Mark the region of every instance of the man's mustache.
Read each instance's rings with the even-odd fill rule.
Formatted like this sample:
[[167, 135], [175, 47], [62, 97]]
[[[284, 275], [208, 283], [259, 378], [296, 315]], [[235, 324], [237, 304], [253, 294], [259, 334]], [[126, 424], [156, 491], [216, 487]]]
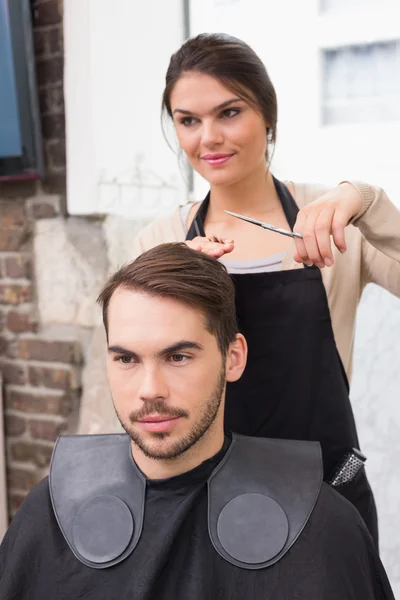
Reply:
[[155, 400], [146, 401], [141, 409], [130, 413], [128, 418], [131, 423], [141, 420], [148, 416], [153, 415], [165, 415], [169, 417], [174, 417], [176, 418], [181, 417], [188, 418], [189, 416], [188, 412], [182, 409], [175, 407], [170, 406], [162, 400], [157, 399]]

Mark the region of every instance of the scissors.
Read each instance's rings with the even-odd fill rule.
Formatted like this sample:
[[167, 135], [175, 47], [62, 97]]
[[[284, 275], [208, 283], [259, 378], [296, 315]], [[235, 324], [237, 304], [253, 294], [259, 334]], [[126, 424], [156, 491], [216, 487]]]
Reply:
[[229, 211], [223, 211], [230, 215], [248, 222], [262, 227], [263, 228], [287, 236], [294, 238], [295, 237], [302, 239], [303, 238], [302, 234], [286, 230], [282, 228], [279, 228], [271, 224], [266, 223], [246, 216]]

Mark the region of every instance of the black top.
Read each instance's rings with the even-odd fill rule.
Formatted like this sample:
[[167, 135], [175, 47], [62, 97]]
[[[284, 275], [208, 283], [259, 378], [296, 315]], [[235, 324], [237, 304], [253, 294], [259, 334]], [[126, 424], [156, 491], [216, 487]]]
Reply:
[[0, 550], [0, 600], [268, 600], [394, 600], [386, 575], [371, 539], [356, 510], [344, 499], [324, 484], [314, 512], [300, 538], [279, 563], [262, 570], [250, 571], [234, 566], [223, 559], [212, 546], [207, 529], [207, 479], [224, 455], [229, 441], [219, 453], [190, 472], [165, 480], [149, 480], [147, 484], [146, 507], [143, 533], [136, 549], [124, 562], [104, 570], [91, 569], [78, 561], [67, 545], [54, 517], [46, 478], [28, 495], [10, 526]]

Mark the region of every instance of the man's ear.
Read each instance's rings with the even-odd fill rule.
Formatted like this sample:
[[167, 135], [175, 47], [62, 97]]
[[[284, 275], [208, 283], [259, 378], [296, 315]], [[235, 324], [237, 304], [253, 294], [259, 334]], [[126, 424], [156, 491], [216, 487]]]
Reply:
[[238, 333], [229, 346], [226, 358], [226, 381], [231, 382], [237, 381], [241, 376], [245, 368], [247, 359], [247, 342], [242, 334]]

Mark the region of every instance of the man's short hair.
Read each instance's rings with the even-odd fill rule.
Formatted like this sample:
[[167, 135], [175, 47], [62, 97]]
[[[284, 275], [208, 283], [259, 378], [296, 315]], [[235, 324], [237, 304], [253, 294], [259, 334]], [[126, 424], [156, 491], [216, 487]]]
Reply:
[[221, 353], [225, 356], [230, 343], [234, 340], [238, 331], [233, 284], [224, 265], [215, 259], [203, 253], [191, 249], [184, 243], [165, 243], [146, 251], [133, 261], [119, 269], [106, 283], [98, 298], [98, 302], [102, 308], [104, 325], [108, 337], [108, 307], [113, 293], [119, 288], [145, 293], [157, 297], [172, 298], [197, 310], [204, 315], [207, 330], [215, 336]]

